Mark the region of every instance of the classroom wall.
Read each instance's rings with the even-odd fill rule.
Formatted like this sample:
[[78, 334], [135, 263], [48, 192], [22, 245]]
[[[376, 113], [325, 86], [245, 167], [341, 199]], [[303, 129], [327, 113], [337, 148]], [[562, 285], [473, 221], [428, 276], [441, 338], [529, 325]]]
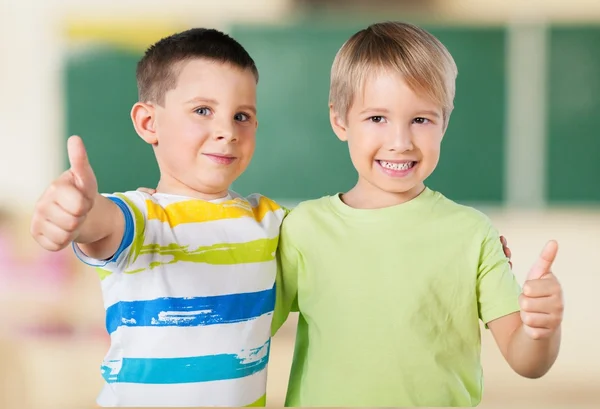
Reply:
[[[560, 1], [486, 1], [485, 7], [475, 0], [434, 1], [434, 12], [414, 19], [434, 27], [486, 25], [488, 21], [503, 32], [491, 48], [499, 74], [494, 84], [496, 91], [478, 99], [471, 98], [479, 79], [485, 84], [484, 60], [471, 63], [469, 47], [454, 46], [457, 57], [464, 51], [457, 101], [460, 109], [455, 112], [440, 169], [432, 178], [432, 184], [448, 190], [456, 199], [490, 204], [539, 207], [549, 203], [595, 205], [600, 199], [600, 190], [591, 189], [600, 170], [594, 160], [584, 159], [587, 154], [600, 151], [590, 111], [595, 113], [596, 73], [599, 68], [596, 22], [600, 22], [600, 2], [580, 0], [566, 4]], [[65, 138], [71, 131], [102, 132], [104, 128], [84, 118], [99, 111], [114, 119], [95, 118], [111, 133], [111, 122], [120, 123], [110, 137], [139, 148], [144, 162], [150, 162], [152, 157], [136, 139], [126, 117], [133, 90], [124, 85], [123, 93], [109, 92], [106, 98], [95, 99], [75, 82], [70, 90], [90, 97], [90, 101], [82, 105], [69, 100], [69, 70], [74, 70], [82, 51], [81, 44], [70, 40], [92, 35], [93, 27], [102, 32], [108, 26], [125, 30], [125, 37], [137, 37], [137, 46], [124, 51], [130, 61], [121, 68], [129, 70], [146, 43], [161, 34], [192, 25], [215, 26], [245, 36], [263, 71], [276, 71], [277, 57], [251, 42], [269, 35], [274, 24], [282, 36], [293, 36], [294, 28], [285, 28], [287, 21], [312, 21], [294, 8], [292, 0], [226, 1], [217, 4], [187, 0], [171, 2], [167, 9], [160, 0], [122, 2], [118, 1], [29, 0], [1, 4], [0, 29], [3, 62], [0, 66], [0, 140], [5, 148], [0, 151], [0, 204], [16, 207], [21, 211], [29, 211], [42, 190], [65, 166]], [[288, 96], [284, 105], [279, 104], [277, 77], [272, 74], [261, 82], [259, 98], [264, 102], [259, 146], [263, 149], [247, 175], [237, 184], [242, 191], [274, 188], [273, 195], [281, 199], [304, 199], [308, 195], [329, 193], [334, 186], [344, 189], [351, 183], [353, 174], [341, 147], [333, 140], [322, 110], [307, 112], [309, 122], [285, 132], [311, 139], [327, 141], [345, 174], [336, 173], [321, 180], [318, 176], [320, 163], [309, 165], [309, 187], [292, 195], [283, 178], [265, 179], [267, 165], [285, 162], [284, 150], [277, 161], [267, 158], [282, 133], [276, 118], [277, 109], [294, 103]], [[311, 77], [286, 78], [286, 91], [298, 91], [307, 102], [313, 96], [322, 103], [330, 55], [355, 25], [342, 25], [324, 43], [307, 43], [297, 52], [306, 52], [319, 46], [319, 69], [311, 69]], [[108, 188], [134, 184], [153, 184], [155, 173], [150, 172], [144, 177], [117, 179], [109, 173], [100, 182]], [[487, 131], [480, 130], [486, 116], [478, 115], [472, 123], [467, 110], [479, 108], [492, 118]], [[465, 161], [473, 163], [472, 172], [462, 174], [450, 164]], [[580, 94], [588, 95], [584, 113], [573, 111]], [[565, 159], [580, 164], [564, 168], [548, 165]], [[81, 109], [69, 118], [69, 105]], [[404, 18], [400, 11], [386, 17]], [[90, 143], [103, 146], [95, 135]], [[308, 81], [308, 87], [298, 86], [303, 79]], [[483, 150], [490, 160], [476, 155]], [[141, 26], [132, 23], [134, 17], [141, 21]], [[141, 31], [151, 31], [150, 35], [137, 35]], [[117, 97], [118, 103], [108, 103], [109, 99]], [[474, 72], [472, 82], [465, 75]], [[96, 33], [96, 39], [106, 35]]]

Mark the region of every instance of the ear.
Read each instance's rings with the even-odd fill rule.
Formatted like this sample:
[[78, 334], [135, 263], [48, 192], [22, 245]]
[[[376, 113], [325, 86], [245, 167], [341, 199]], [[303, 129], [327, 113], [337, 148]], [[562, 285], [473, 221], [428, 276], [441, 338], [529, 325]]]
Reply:
[[333, 130], [337, 137], [342, 141], [347, 141], [347, 134], [345, 122], [338, 114], [334, 109], [332, 104], [329, 105], [330, 117], [330, 122]]
[[139, 102], [133, 105], [131, 112], [131, 118], [135, 129], [139, 136], [147, 143], [153, 145], [157, 145], [158, 141], [155, 125], [156, 114], [154, 105]]

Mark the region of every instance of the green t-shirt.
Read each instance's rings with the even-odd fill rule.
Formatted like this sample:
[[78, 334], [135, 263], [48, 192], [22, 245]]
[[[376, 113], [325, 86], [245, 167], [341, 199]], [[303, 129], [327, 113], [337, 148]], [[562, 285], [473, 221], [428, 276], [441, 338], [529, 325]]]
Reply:
[[480, 359], [480, 319], [485, 323], [519, 310], [518, 299], [520, 287], [511, 271], [496, 230], [485, 215], [474, 209], [460, 205], [429, 189], [425, 189], [418, 197], [404, 204], [376, 210], [354, 209], [344, 204], [337, 195], [302, 203], [284, 220], [279, 247], [281, 267], [277, 284], [276, 309], [273, 324], [274, 332], [282, 325], [291, 310], [300, 312], [294, 357], [285, 406], [378, 406], [395, 407], [418, 406], [475, 406], [480, 402], [482, 391], [482, 369]]

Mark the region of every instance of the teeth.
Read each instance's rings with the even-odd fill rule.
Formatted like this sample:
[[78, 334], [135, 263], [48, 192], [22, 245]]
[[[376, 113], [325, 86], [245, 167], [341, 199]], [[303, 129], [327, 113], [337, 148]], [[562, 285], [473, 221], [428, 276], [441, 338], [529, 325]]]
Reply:
[[381, 166], [388, 169], [395, 170], [407, 170], [413, 167], [414, 163], [415, 162], [395, 163], [383, 161], [380, 161]]

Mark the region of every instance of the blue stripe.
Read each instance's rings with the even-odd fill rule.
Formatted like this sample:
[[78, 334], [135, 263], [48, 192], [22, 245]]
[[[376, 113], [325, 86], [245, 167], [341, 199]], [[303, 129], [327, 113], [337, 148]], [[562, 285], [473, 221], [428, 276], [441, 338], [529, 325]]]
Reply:
[[266, 367], [269, 358], [270, 346], [269, 340], [263, 346], [237, 354], [224, 354], [207, 356], [180, 358], [125, 358], [121, 361], [106, 362], [102, 367], [102, 375], [108, 383], [124, 382], [128, 383], [157, 384], [170, 384], [204, 382], [233, 379], [249, 376], [262, 370]]
[[119, 257], [124, 250], [130, 246], [133, 241], [135, 228], [133, 218], [131, 211], [126, 203], [121, 199], [117, 197], [109, 196], [107, 198], [115, 203], [119, 208], [122, 212], [125, 220], [125, 226], [122, 240], [115, 254], [111, 257], [109, 261], [116, 262]]
[[275, 302], [275, 293], [274, 288], [258, 292], [205, 297], [187, 298], [161, 298], [145, 301], [122, 301], [114, 304], [107, 309], [106, 326], [109, 333], [116, 331], [121, 326], [153, 326], [157, 327], [178, 326], [195, 326], [234, 323], [251, 320], [273, 311]]
[[119, 198], [111, 196], [107, 196], [107, 198], [116, 204], [122, 212], [125, 220], [125, 226], [122, 240], [115, 254], [108, 259], [91, 262], [82, 257], [83, 253], [75, 242], [72, 243], [73, 249], [75, 254], [79, 260], [88, 265], [94, 267], [105, 267], [110, 262], [116, 262], [121, 253], [130, 246], [133, 241], [135, 228], [133, 218], [129, 209], [129, 208], [125, 202]]

